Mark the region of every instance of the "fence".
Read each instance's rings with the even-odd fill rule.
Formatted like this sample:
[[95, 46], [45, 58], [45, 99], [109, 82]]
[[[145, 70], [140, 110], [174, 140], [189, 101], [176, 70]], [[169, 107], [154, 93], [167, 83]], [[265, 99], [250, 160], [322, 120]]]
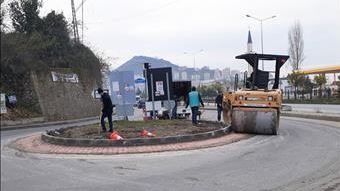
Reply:
[[284, 90], [283, 93], [283, 99], [286, 100], [293, 100], [297, 99], [301, 100], [324, 99], [329, 99], [340, 98], [340, 88], [336, 89], [327, 88], [323, 89], [313, 89], [308, 91], [306, 90], [298, 90], [295, 92], [294, 90], [288, 89]]

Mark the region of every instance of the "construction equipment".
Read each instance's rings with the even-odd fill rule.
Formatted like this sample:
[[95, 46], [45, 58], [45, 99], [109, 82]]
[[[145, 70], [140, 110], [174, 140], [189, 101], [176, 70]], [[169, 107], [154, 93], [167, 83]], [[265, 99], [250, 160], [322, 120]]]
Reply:
[[[236, 56], [236, 59], [242, 59], [246, 60], [253, 70], [253, 72], [248, 79], [247, 74], [245, 71], [243, 87], [244, 88], [238, 89], [238, 76], [235, 76], [235, 86], [233, 92], [225, 92], [223, 96], [223, 116], [225, 122], [231, 124], [232, 128], [235, 132], [244, 133], [262, 134], [273, 135], [277, 135], [279, 126], [280, 110], [282, 102], [282, 94], [279, 88], [279, 83], [280, 69], [287, 60], [290, 56], [282, 55], [258, 54], [248, 53]], [[268, 88], [269, 76], [269, 72], [260, 70], [258, 68], [259, 60], [270, 61], [275, 61], [275, 76], [274, 83], [271, 89]]]

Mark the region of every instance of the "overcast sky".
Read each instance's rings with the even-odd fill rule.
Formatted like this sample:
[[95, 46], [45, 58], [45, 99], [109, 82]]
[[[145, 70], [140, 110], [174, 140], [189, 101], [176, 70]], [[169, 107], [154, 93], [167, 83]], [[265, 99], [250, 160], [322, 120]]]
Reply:
[[[253, 48], [256, 52], [261, 52], [260, 29], [260, 22], [245, 16], [247, 14], [260, 18], [264, 18], [276, 15], [277, 17], [263, 22], [264, 46], [264, 53], [288, 54], [288, 31], [295, 21], [300, 21], [303, 29], [306, 59], [303, 63], [303, 68], [311, 68], [319, 66], [340, 65], [340, 0], [215, 0], [99, 0], [85, 0], [84, 7], [84, 43], [98, 51], [103, 52], [107, 57], [117, 58], [111, 68], [117, 67], [133, 57], [139, 55], [162, 58], [181, 66], [193, 67], [193, 55], [182, 53], [187, 52], [194, 53], [204, 49], [202, 53], [196, 54], [196, 67], [208, 66], [212, 68], [221, 68], [229, 67], [233, 69], [246, 69], [244, 62], [235, 60], [235, 56], [246, 52], [246, 46], [248, 29], [252, 30]], [[45, 15], [52, 10], [63, 12], [67, 19], [71, 22], [71, 5], [70, 0], [45, 0], [40, 14]], [[81, 19], [81, 8], [76, 14], [79, 20]], [[82, 0], [75, 0], [76, 8]], [[81, 26], [79, 30], [81, 37]]]

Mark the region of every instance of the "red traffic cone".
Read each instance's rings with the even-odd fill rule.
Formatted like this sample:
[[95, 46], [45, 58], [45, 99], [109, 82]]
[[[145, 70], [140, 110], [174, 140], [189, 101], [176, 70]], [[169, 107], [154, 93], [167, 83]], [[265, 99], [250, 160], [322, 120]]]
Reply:
[[111, 133], [110, 138], [112, 140], [122, 140], [123, 138], [115, 131]]
[[155, 134], [152, 133], [144, 129], [143, 129], [141, 133], [141, 136], [146, 137], [155, 137]]

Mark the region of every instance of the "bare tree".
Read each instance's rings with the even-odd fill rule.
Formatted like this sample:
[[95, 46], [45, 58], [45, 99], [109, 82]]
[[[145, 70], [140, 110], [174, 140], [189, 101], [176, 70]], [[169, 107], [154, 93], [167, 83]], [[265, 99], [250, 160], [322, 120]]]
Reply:
[[4, 18], [6, 14], [5, 7], [4, 5], [3, 7], [4, 0], [0, 0], [0, 8], [1, 6], [0, 13], [0, 21], [1, 33], [4, 29], [5, 27], [6, 29], [6, 25], [4, 23]]
[[301, 25], [299, 21], [296, 21], [292, 27], [291, 28], [288, 35], [289, 44], [289, 48], [290, 64], [291, 65], [293, 70], [299, 70], [304, 59], [305, 59], [304, 52], [304, 46], [303, 33]]

